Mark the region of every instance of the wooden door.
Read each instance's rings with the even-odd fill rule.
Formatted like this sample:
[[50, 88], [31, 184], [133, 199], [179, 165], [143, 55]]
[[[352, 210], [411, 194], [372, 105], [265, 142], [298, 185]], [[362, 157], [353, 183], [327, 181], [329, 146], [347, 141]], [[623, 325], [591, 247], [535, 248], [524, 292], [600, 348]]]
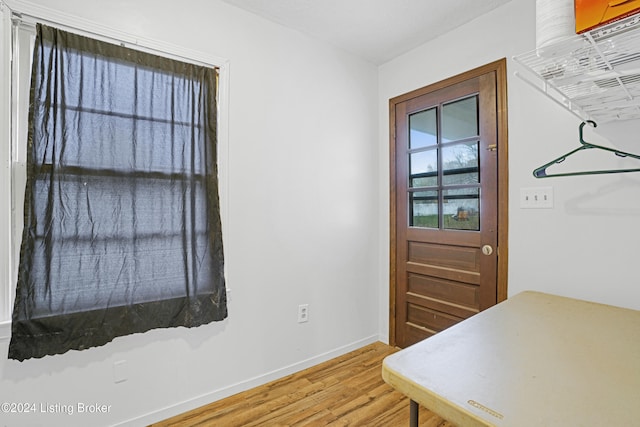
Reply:
[[392, 212], [391, 343], [404, 347], [428, 337], [495, 304], [506, 297], [506, 173], [506, 129], [504, 60], [391, 100], [392, 150]]

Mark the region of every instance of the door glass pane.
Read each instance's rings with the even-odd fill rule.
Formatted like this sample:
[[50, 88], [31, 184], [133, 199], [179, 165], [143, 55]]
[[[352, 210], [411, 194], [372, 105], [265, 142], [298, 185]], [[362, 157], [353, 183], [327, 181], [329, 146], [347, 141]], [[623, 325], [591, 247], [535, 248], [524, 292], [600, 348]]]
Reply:
[[479, 195], [479, 187], [467, 187], [469, 188], [452, 189], [444, 190], [443, 195], [443, 228], [447, 229], [468, 230], [479, 230], [479, 216], [480, 212]]
[[478, 145], [478, 141], [468, 142], [442, 147], [443, 165], [443, 185], [477, 184], [479, 181], [479, 168]]
[[412, 149], [425, 147], [437, 144], [437, 131], [436, 108], [431, 108], [409, 116], [409, 148]]
[[433, 186], [437, 185], [437, 173], [438, 169], [437, 154], [437, 150], [434, 149], [410, 154], [410, 172], [409, 187], [416, 187]]
[[478, 119], [477, 96], [474, 96], [456, 101], [443, 105], [442, 110], [442, 141], [447, 142], [475, 136], [479, 135]]
[[438, 191], [432, 191], [409, 192], [410, 208], [410, 219], [409, 217], [410, 226], [417, 227], [438, 228], [439, 224], [438, 195]]

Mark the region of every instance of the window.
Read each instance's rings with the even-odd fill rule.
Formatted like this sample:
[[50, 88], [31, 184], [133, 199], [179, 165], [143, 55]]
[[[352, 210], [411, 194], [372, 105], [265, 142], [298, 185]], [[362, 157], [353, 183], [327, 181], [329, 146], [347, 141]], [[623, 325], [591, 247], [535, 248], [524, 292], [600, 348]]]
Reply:
[[217, 170], [216, 127], [217, 70], [170, 59], [39, 25], [34, 50], [31, 107], [29, 117], [24, 223], [9, 356], [19, 360], [105, 344], [115, 337], [161, 327], [196, 326], [223, 319], [227, 316]]
[[411, 227], [459, 230], [479, 230], [480, 188], [479, 130], [478, 111], [478, 96], [475, 95], [429, 108], [409, 115], [409, 147], [408, 151], [410, 171], [408, 179], [409, 223]]

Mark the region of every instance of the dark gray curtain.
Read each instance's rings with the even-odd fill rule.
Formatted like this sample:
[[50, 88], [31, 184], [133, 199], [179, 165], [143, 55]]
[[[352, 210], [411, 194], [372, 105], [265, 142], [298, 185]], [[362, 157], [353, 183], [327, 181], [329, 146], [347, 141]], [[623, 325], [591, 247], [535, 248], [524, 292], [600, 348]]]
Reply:
[[40, 25], [37, 29], [32, 75], [25, 216], [9, 357], [20, 360], [102, 345], [119, 336], [165, 327], [192, 327], [224, 319], [227, 315], [216, 161], [216, 70], [144, 53]]

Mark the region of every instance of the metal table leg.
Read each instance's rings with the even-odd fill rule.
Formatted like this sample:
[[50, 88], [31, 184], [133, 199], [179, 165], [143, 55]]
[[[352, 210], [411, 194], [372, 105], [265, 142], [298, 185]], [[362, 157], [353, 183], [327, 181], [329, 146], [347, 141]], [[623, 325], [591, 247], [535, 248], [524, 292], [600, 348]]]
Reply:
[[410, 427], [418, 427], [419, 407], [418, 403], [413, 400], [410, 400]]

